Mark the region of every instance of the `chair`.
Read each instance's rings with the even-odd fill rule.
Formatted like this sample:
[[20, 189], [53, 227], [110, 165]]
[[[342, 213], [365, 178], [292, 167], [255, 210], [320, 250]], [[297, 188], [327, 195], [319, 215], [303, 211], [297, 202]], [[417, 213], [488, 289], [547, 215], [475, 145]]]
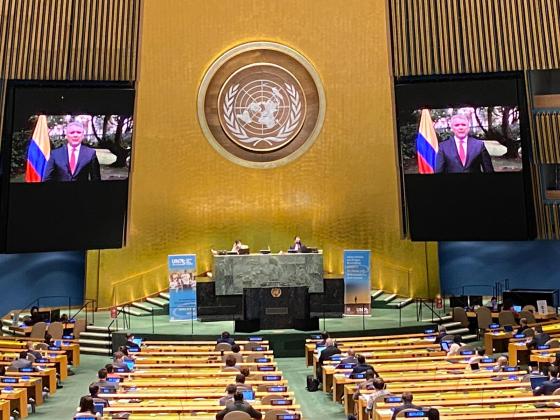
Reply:
[[477, 322], [478, 326], [478, 332], [486, 330], [492, 322], [492, 315], [490, 309], [486, 307], [482, 306], [475, 311], [476, 313]]
[[526, 305], [522, 308], [522, 312], [528, 312], [535, 313], [536, 311], [536, 309], [534, 305], [532, 305], [528, 304], [530, 305]]
[[536, 323], [536, 319], [533, 313], [529, 311], [523, 311], [519, 312], [519, 318], [525, 318], [529, 324], [533, 324]]
[[86, 331], [86, 322], [85, 318], [84, 318], [76, 320], [74, 325], [73, 334], [75, 339], [79, 339], [81, 333]]
[[227, 351], [231, 351], [231, 344], [227, 343], [219, 343], [215, 345], [214, 351], [219, 351], [223, 352]]
[[535, 331], [531, 328], [529, 328], [523, 331], [523, 335], [526, 337], [534, 337], [535, 335]]
[[246, 363], [255, 363], [256, 359], [262, 358], [267, 356], [256, 354], [250, 354], [246, 356]]
[[30, 353], [28, 353], [27, 356], [27, 360], [31, 361], [33, 364], [36, 360], [36, 359], [34, 355]]
[[514, 326], [517, 325], [513, 312], [509, 311], [504, 311], [504, 310], [499, 313], [499, 323], [501, 326], [508, 325]]
[[285, 398], [281, 395], [265, 395], [261, 400], [261, 404], [264, 405], [270, 405], [271, 400], [280, 399]]
[[454, 308], [453, 309], [453, 321], [456, 322], [460, 322], [462, 327], [467, 328], [469, 327], [469, 321], [465, 311], [464, 308], [456, 307]]
[[249, 342], [242, 345], [244, 351], [253, 351], [255, 348], [263, 346], [262, 345], [262, 344], [258, 342]]
[[248, 413], [240, 411], [233, 411], [228, 413], [224, 416], [224, 420], [251, 420], [251, 416]]
[[46, 323], [44, 322], [38, 322], [32, 326], [32, 329], [30, 334], [30, 338], [33, 338], [44, 339], [46, 330]]
[[546, 342], [546, 345], [550, 346], [550, 348], [560, 348], [560, 341], [557, 339], [551, 339]]
[[225, 362], [225, 360], [228, 356], [233, 355], [237, 363], [243, 363], [243, 356], [239, 353], [227, 353], [229, 354], [224, 354], [223, 358], [222, 356], [222, 361]]
[[63, 335], [63, 327], [62, 323], [57, 321], [50, 324], [48, 329], [48, 333], [51, 335], [54, 340], [61, 340]]
[[35, 345], [35, 349], [38, 350], [48, 350], [48, 344], [44, 343], [38, 343], [36, 344]]
[[291, 412], [287, 410], [277, 409], [271, 409], [273, 410], [268, 410], [265, 414], [263, 418], [265, 420], [277, 420], [277, 416], [279, 415], [286, 414], [292, 414]]
[[453, 335], [448, 334], [448, 335], [443, 336], [440, 341], [451, 342], [453, 342], [455, 336]]

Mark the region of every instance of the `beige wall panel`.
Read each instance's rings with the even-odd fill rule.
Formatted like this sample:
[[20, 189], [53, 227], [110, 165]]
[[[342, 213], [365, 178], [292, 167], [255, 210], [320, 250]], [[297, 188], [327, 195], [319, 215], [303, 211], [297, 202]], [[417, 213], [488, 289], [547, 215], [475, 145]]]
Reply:
[[[280, 2], [210, 0], [195, 2], [165, 0], [145, 2], [142, 16], [139, 71], [128, 243], [126, 249], [101, 251], [99, 266], [99, 306], [129, 301], [167, 288], [166, 256], [173, 253], [196, 253], [199, 257], [198, 272], [211, 270], [210, 248], [229, 248], [234, 239], [240, 238], [255, 250], [269, 246], [275, 251], [287, 248], [296, 232], [308, 244], [324, 249], [324, 267], [327, 272], [342, 273], [342, 250], [347, 249], [372, 249], [374, 272], [372, 283], [382, 281], [401, 293], [407, 293], [409, 277], [412, 292], [419, 296], [427, 295], [426, 260], [430, 263], [431, 294], [438, 292], [437, 254], [433, 244], [426, 248], [424, 243], [415, 244], [400, 239], [398, 189], [386, 5], [381, 1], [334, 1], [306, 1], [288, 0]], [[261, 170], [240, 167], [221, 157], [205, 139], [197, 121], [196, 101], [199, 84], [206, 69], [221, 53], [240, 43], [261, 40], [279, 42], [298, 50], [312, 62], [319, 73], [325, 88], [327, 108], [323, 130], [310, 150], [299, 159], [280, 168]], [[88, 297], [94, 298], [97, 269], [97, 252], [91, 252], [87, 261], [95, 260], [88, 272]]]

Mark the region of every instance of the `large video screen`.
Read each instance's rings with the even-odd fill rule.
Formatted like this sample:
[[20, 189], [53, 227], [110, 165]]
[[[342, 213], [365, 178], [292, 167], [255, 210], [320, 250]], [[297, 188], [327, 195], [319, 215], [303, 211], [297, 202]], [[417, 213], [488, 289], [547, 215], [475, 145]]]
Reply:
[[531, 176], [528, 165], [531, 148], [524, 78], [522, 73], [499, 73], [486, 75], [469, 75], [398, 79], [395, 85], [398, 132], [397, 138], [402, 185], [401, 194], [403, 225], [412, 240], [430, 241], [477, 240], [521, 240], [534, 238], [535, 234]]
[[418, 109], [411, 112], [409, 120], [401, 120], [399, 133], [403, 171], [407, 174], [440, 174], [459, 173], [464, 174], [522, 171], [522, 150], [520, 126], [520, 115], [518, 106], [491, 106], [430, 109]]
[[28, 124], [27, 128], [17, 128], [12, 137], [11, 182], [40, 182], [95, 181], [124, 180], [128, 178], [132, 145], [133, 118], [129, 115], [48, 115], [40, 114], [30, 116], [27, 120]]
[[2, 182], [2, 196], [0, 202], [0, 251], [11, 253], [116, 248], [122, 247], [126, 240], [129, 177], [133, 166], [132, 153], [134, 149], [134, 85], [128, 82], [10, 81], [7, 86], [1, 154]]

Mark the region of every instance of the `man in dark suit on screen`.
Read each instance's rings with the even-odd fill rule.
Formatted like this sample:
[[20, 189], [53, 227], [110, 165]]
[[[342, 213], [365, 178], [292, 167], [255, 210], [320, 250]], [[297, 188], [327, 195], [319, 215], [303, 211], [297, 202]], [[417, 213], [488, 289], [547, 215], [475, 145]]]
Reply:
[[470, 125], [467, 117], [463, 115], [454, 115], [451, 119], [451, 130], [454, 135], [447, 140], [439, 144], [438, 152], [436, 158], [435, 173], [492, 173], [494, 170], [490, 156], [482, 140], [479, 140], [469, 136]]
[[99, 162], [97, 158], [95, 150], [82, 144], [85, 131], [82, 125], [78, 122], [70, 122], [66, 128], [66, 132], [67, 144], [52, 151], [45, 170], [44, 182], [53, 181], [98, 181], [101, 179]]

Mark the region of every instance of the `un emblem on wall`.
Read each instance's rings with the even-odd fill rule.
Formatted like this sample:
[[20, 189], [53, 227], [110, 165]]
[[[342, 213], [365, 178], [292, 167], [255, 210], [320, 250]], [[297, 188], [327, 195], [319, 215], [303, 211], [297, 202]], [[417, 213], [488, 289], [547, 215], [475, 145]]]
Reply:
[[214, 62], [207, 72], [199, 90], [198, 105], [199, 120], [204, 133], [214, 148], [225, 157], [244, 166], [257, 167], [274, 167], [290, 162], [303, 154], [311, 145], [320, 131], [324, 116], [324, 96], [320, 80], [312, 66], [303, 56], [288, 47], [273, 43], [252, 43], [239, 46], [225, 53]]

